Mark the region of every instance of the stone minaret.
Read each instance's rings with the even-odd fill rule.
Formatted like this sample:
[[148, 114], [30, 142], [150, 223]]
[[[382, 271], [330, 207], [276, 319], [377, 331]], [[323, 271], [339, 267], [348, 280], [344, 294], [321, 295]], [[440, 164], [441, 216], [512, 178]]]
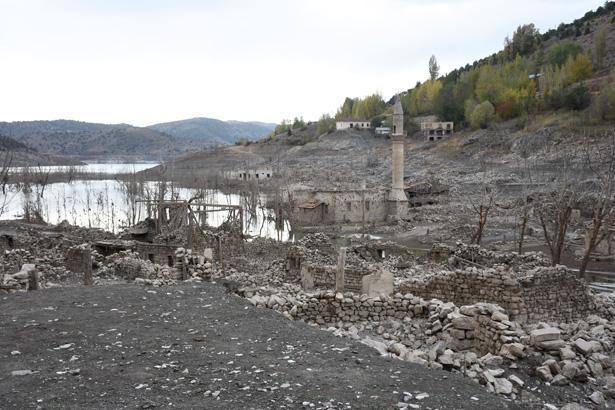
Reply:
[[401, 202], [408, 202], [404, 190], [404, 126], [404, 116], [403, 109], [399, 95], [397, 95], [395, 103], [393, 117], [393, 126], [391, 138], [392, 152], [392, 184], [389, 199], [390, 201]]

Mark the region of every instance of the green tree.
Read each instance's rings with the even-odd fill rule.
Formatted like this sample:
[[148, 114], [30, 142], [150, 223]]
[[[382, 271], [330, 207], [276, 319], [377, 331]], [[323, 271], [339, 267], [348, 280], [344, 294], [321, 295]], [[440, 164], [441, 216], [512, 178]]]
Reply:
[[550, 64], [560, 67], [566, 63], [570, 57], [575, 57], [582, 52], [582, 47], [572, 41], [568, 40], [557, 43], [550, 48], [547, 52], [547, 59]]
[[440, 68], [437, 62], [435, 55], [432, 55], [429, 60], [429, 69], [430, 79], [433, 81], [437, 79], [439, 74], [439, 70]]
[[342, 119], [351, 118], [353, 114], [353, 108], [355, 103], [355, 99], [352, 99], [347, 97], [344, 101], [344, 102], [338, 111], [336, 115], [337, 120], [338, 119]]
[[581, 110], [587, 108], [591, 102], [591, 97], [587, 88], [581, 83], [557, 90], [545, 98], [545, 100], [548, 106], [553, 109], [558, 109]]
[[541, 75], [539, 81], [541, 90], [544, 97], [547, 97], [560, 90], [565, 86], [565, 81], [566, 81], [564, 73], [562, 69], [554, 65], [549, 64], [541, 69]]
[[596, 97], [592, 103], [591, 112], [593, 119], [600, 121], [609, 120], [615, 120], [615, 69], [613, 69], [608, 77], [601, 85], [600, 90], [600, 94]]
[[386, 104], [383, 99], [381, 95], [376, 93], [361, 99], [356, 100], [353, 106], [353, 111], [352, 116], [355, 118], [366, 119], [370, 119], [383, 113], [386, 108]]
[[526, 25], [522, 25], [517, 28], [513, 34], [512, 40], [506, 39], [505, 42], [505, 52], [509, 60], [513, 60], [519, 55], [523, 56], [531, 54], [536, 50], [540, 42], [540, 33], [534, 24], [528, 24]]
[[434, 100], [433, 105], [433, 110], [440, 120], [445, 121], [453, 121], [457, 123], [463, 122], [465, 117], [464, 112], [464, 97], [460, 92], [460, 88], [450, 82], [445, 84]]
[[566, 64], [564, 70], [566, 74], [568, 84], [572, 84], [586, 79], [590, 77], [592, 73], [593, 69], [592, 62], [589, 56], [583, 54], [579, 54], [573, 58], [571, 56]]
[[504, 85], [501, 77], [502, 73], [501, 69], [495, 66], [486, 65], [481, 67], [475, 91], [476, 95], [480, 101], [491, 101], [495, 103], [499, 102], [504, 91]]
[[287, 132], [291, 128], [290, 121], [284, 120], [282, 120], [282, 122], [276, 126], [275, 130], [274, 131], [275, 135], [280, 134]]
[[464, 106], [464, 115], [468, 123], [470, 122], [472, 114], [478, 104], [478, 103], [474, 98], [470, 98], [465, 101]]
[[320, 135], [327, 133], [333, 132], [334, 131], [336, 127], [336, 123], [334, 118], [333, 118], [328, 114], [323, 114], [317, 123], [317, 133]]
[[470, 123], [472, 127], [477, 128], [486, 128], [493, 120], [495, 113], [495, 109], [492, 103], [488, 101], [484, 101], [483, 103], [477, 105], [474, 109], [471, 115], [470, 119]]
[[292, 129], [302, 129], [306, 127], [305, 120], [304, 122], [303, 117], [297, 118], [296, 116], [292, 124]]

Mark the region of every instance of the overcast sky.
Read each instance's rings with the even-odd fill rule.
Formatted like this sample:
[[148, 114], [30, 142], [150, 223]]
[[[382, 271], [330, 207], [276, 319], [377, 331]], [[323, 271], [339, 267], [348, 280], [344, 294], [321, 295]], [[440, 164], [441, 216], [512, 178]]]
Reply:
[[569, 22], [604, 3], [597, 0], [272, 0], [0, 0], [0, 121], [67, 118], [85, 121], [142, 125], [201, 116], [230, 120], [255, 120], [273, 122], [297, 116], [315, 120], [324, 112], [334, 113], [346, 96], [362, 96], [378, 91], [386, 98], [427, 78], [427, 59], [435, 53], [444, 73], [502, 49], [504, 37], [521, 24], [532, 22], [543, 32], [563, 22]]

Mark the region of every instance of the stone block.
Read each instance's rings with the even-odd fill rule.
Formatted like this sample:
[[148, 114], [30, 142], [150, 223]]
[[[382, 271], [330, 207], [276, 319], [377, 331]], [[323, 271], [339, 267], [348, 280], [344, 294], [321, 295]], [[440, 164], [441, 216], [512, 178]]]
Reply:
[[457, 329], [468, 330], [473, 330], [477, 327], [477, 323], [475, 319], [471, 317], [467, 316], [458, 316], [452, 319], [452, 326]]
[[561, 338], [561, 334], [560, 329], [553, 327], [546, 327], [548, 328], [536, 329], [530, 332], [530, 336], [531, 344], [535, 344], [539, 342], [557, 340]]
[[592, 353], [594, 347], [593, 344], [587, 341], [582, 338], [577, 338], [573, 343], [574, 348], [580, 352], [585, 355], [588, 355]]
[[382, 296], [388, 296], [392, 294], [394, 289], [393, 284], [393, 275], [390, 271], [382, 270], [381, 271], [370, 275], [366, 275], [362, 277], [362, 293], [366, 294], [371, 297]]

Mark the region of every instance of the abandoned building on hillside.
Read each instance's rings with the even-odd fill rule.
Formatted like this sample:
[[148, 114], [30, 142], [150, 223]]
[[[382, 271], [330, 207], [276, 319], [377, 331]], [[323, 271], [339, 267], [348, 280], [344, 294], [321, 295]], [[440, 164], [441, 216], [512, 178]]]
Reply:
[[229, 179], [234, 179], [246, 181], [261, 180], [265, 180], [269, 179], [273, 177], [273, 171], [271, 167], [266, 167], [262, 167], [250, 168], [239, 169], [225, 172], [224, 176]]
[[407, 182], [404, 189], [408, 198], [410, 207], [419, 207], [425, 205], [431, 205], [440, 204], [442, 200], [449, 192], [449, 187], [438, 181], [416, 181], [414, 182]]
[[430, 141], [440, 140], [446, 136], [451, 136], [454, 132], [454, 122], [441, 122], [435, 121], [433, 122], [421, 122], [421, 130], [425, 137]]
[[355, 129], [367, 129], [371, 128], [371, 124], [369, 120], [363, 119], [341, 119], [336, 121], [336, 130]]

